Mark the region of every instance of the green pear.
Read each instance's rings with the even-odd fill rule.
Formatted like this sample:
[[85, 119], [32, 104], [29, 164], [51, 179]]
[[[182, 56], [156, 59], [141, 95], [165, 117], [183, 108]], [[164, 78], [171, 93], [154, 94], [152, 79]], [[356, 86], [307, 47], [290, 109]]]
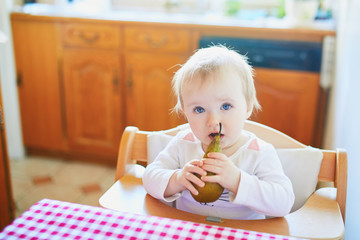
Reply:
[[[208, 203], [216, 201], [221, 195], [223, 191], [224, 190], [222, 186], [217, 183], [215, 183], [205, 182], [205, 186], [204, 187], [200, 187], [194, 183], [194, 187], [198, 190], [199, 194], [197, 195], [191, 194], [194, 199], [199, 202], [204, 203]], [[220, 139], [221, 129], [221, 123], [219, 123], [220, 127], [219, 133], [215, 135], [214, 139], [212, 141], [208, 147], [203, 157], [203, 158], [207, 158], [208, 153], [213, 152], [222, 152]], [[215, 174], [211, 172], [207, 172], [207, 176], [215, 175]], [[201, 176], [195, 173], [196, 176], [200, 178]]]

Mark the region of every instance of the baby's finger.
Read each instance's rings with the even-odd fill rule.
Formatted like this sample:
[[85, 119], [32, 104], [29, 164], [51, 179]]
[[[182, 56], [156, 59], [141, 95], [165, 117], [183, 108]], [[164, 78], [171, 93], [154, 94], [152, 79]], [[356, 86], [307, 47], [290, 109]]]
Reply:
[[198, 192], [194, 186], [189, 182], [184, 186], [193, 194], [196, 195], [198, 195]]
[[[202, 176], [205, 175], [206, 175], [206, 171], [203, 169], [197, 166], [191, 165], [189, 165], [185, 167], [186, 171], [191, 173], [196, 173]], [[194, 174], [190, 174], [192, 175]]]
[[208, 170], [205, 168], [209, 166], [214, 166], [219, 167], [223, 166], [225, 162], [218, 159], [206, 158], [207, 159], [203, 159], [203, 164], [202, 169]]
[[222, 153], [218, 152], [211, 152], [209, 153], [208, 153], [207, 157], [210, 158], [221, 160], [225, 159], [226, 156]]
[[205, 182], [210, 182], [219, 183], [220, 179], [220, 176], [218, 175], [205, 175], [207, 176], [203, 176], [202, 175], [201, 180]]
[[205, 184], [200, 178], [193, 174], [192, 174], [190, 175], [189, 175], [187, 179], [192, 183], [200, 187], [203, 187]]
[[201, 179], [196, 176], [192, 174], [190, 175], [193, 175], [188, 177], [188, 181], [186, 181], [185, 186], [192, 194], [197, 195], [198, 195], [198, 192], [194, 186], [194, 184], [200, 187], [202, 187], [206, 184], [204, 182], [200, 180]]
[[195, 159], [189, 162], [191, 165], [192, 165], [200, 167], [203, 165], [203, 161], [200, 159]]

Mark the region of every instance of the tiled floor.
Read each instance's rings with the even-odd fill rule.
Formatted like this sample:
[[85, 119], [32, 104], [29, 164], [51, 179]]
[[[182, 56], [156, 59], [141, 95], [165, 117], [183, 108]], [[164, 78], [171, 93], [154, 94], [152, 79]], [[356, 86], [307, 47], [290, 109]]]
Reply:
[[10, 159], [10, 166], [12, 182], [13, 195], [16, 205], [16, 217], [26, 210], [32, 205], [43, 198], [47, 198], [96, 206], [98, 206], [98, 199], [114, 181], [115, 173], [115, 167], [111, 167], [102, 165], [73, 161], [68, 161], [60, 159], [55, 159], [40, 157], [29, 157], [22, 159]]

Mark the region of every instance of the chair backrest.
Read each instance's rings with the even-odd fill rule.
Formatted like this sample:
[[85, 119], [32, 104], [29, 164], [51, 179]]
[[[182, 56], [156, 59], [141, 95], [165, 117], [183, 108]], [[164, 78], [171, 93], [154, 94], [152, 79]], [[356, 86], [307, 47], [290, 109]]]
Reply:
[[[342, 149], [330, 150], [321, 149], [323, 156], [318, 177], [318, 181], [332, 183], [337, 190], [336, 200], [338, 203], [344, 221], [345, 219], [346, 200], [347, 184], [347, 156], [346, 151]], [[136, 127], [128, 126], [123, 133], [120, 144], [116, 170], [116, 176], [115, 180], [117, 180], [126, 173], [126, 164], [139, 164], [143, 166], [146, 166], [148, 162], [147, 141], [147, 135], [154, 132], [148, 131], [141, 131]], [[248, 120], [245, 124], [245, 129], [254, 133], [260, 138], [274, 145], [275, 148], [305, 148], [306, 146], [285, 134], [268, 126]], [[172, 136], [174, 136], [184, 125], [179, 126], [162, 132]]]

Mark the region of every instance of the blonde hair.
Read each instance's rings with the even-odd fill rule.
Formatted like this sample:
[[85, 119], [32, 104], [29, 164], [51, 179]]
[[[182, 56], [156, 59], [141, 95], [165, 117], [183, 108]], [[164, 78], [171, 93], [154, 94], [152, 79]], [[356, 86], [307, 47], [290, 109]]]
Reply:
[[[191, 83], [194, 79], [198, 79], [203, 82], [209, 74], [217, 73], [221, 71], [229, 68], [235, 71], [239, 76], [239, 81], [241, 81], [243, 88], [243, 92], [248, 106], [257, 110], [261, 109], [260, 105], [256, 97], [256, 93], [253, 76], [253, 68], [248, 64], [247, 57], [240, 54], [233, 50], [221, 45], [217, 45], [197, 50], [195, 54], [191, 56], [188, 60], [175, 74], [172, 81], [173, 90], [177, 99], [177, 103], [173, 110], [178, 113], [181, 112], [183, 103], [182, 101], [181, 92], [184, 86]], [[218, 78], [210, 78], [214, 80]]]

